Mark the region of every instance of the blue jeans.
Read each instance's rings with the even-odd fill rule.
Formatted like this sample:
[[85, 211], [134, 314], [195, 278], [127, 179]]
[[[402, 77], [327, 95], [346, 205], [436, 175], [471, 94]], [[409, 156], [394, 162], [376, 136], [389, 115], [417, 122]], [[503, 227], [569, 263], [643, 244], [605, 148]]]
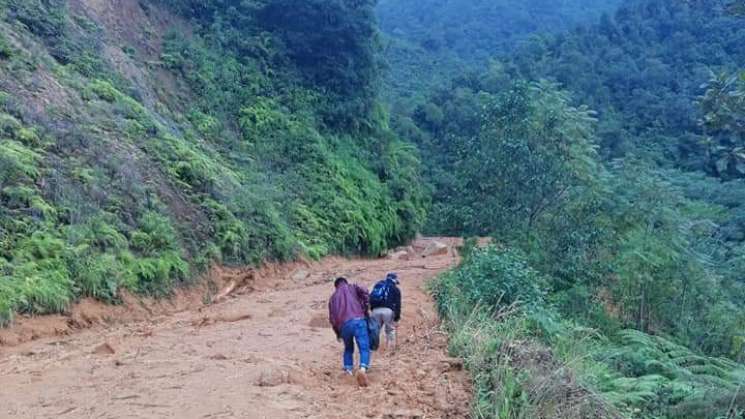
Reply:
[[345, 348], [343, 356], [343, 364], [345, 370], [352, 370], [354, 365], [354, 341], [356, 340], [360, 355], [360, 368], [369, 368], [370, 362], [370, 352], [368, 331], [367, 327], [367, 323], [365, 319], [353, 319], [348, 321], [343, 325], [341, 333]]

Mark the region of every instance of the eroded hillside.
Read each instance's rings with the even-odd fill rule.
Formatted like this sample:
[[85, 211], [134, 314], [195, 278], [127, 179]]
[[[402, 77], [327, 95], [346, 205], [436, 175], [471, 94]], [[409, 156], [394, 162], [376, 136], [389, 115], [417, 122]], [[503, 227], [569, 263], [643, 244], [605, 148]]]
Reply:
[[[308, 2], [294, 9], [304, 19], [278, 17], [284, 1], [225, 1], [210, 7], [196, 1], [4, 0], [0, 2], [0, 87], [2, 99], [0, 162], [0, 317], [6, 323], [14, 312], [50, 313], [65, 310], [71, 301], [85, 295], [116, 302], [121, 288], [154, 295], [165, 295], [177, 284], [189, 280], [212, 263], [250, 264], [269, 259], [285, 260], [302, 255], [315, 258], [332, 252], [374, 254], [413, 235], [423, 216], [424, 196], [419, 185], [418, 162], [413, 151], [388, 131], [376, 97], [377, 64], [374, 58], [376, 33], [371, 2]], [[335, 45], [322, 60], [326, 67], [309, 65], [314, 57], [303, 54], [329, 42]], [[346, 77], [345, 66], [357, 69]]]

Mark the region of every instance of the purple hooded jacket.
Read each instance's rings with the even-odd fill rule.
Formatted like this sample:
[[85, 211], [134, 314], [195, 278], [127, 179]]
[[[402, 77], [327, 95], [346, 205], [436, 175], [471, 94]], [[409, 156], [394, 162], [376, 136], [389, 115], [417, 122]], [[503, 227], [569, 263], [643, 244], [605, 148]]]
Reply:
[[348, 321], [357, 318], [363, 318], [367, 315], [369, 295], [366, 288], [356, 284], [341, 283], [336, 289], [329, 301], [329, 320], [337, 336], [340, 336], [343, 325]]

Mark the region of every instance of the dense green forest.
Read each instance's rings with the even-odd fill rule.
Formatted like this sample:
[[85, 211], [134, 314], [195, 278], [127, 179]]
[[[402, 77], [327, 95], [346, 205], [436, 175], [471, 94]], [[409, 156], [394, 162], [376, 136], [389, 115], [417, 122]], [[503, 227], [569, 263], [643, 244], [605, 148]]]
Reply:
[[562, 33], [580, 23], [594, 21], [602, 12], [614, 10], [622, 0], [598, 0], [593, 2], [581, 0], [379, 0], [377, 10], [383, 35], [384, 56], [388, 64], [388, 71], [385, 78], [387, 98], [398, 106], [405, 107], [412, 101], [420, 100], [433, 87], [448, 83], [454, 75], [485, 66], [499, 54], [512, 51], [533, 35], [550, 32]]
[[[384, 28], [404, 22], [446, 22], [454, 29], [461, 18], [478, 31], [462, 37], [474, 48], [451, 45], [459, 60], [439, 74], [450, 74], [412, 96], [405, 88], [393, 98], [395, 131], [419, 145], [434, 199], [424, 230], [432, 234], [492, 236], [498, 244], [481, 251], [471, 250], [462, 267], [441, 279], [433, 288], [453, 335], [452, 350], [470, 363], [478, 389], [474, 415], [478, 417], [643, 417], [688, 418], [741, 417], [745, 411], [744, 378], [745, 283], [742, 278], [745, 156], [743, 150], [745, 111], [745, 23], [739, 15], [740, 2], [631, 0], [591, 22], [565, 31], [534, 33], [509, 49], [487, 40], [489, 60], [483, 58], [479, 41], [501, 36], [480, 2], [468, 2], [482, 10], [474, 17], [443, 2], [397, 15]], [[550, 368], [560, 368], [564, 375], [546, 379], [546, 371], [520, 357], [541, 357], [540, 347], [551, 348]], [[415, 36], [425, 40], [448, 32], [423, 23]], [[575, 399], [560, 396], [573, 390], [587, 395]], [[410, 41], [410, 33], [393, 30], [390, 34]], [[433, 48], [430, 56], [436, 61], [442, 53]], [[469, 58], [481, 66], [460, 65]], [[512, 346], [528, 347], [523, 354]]]
[[713, 175], [728, 178], [736, 176], [736, 163], [724, 168], [718, 160], [726, 155], [726, 151], [717, 149], [720, 144], [700, 141], [700, 109], [698, 97], [705, 93], [702, 85], [723, 74], [732, 74], [745, 64], [745, 28], [741, 20], [724, 13], [722, 3], [717, 1], [679, 2], [631, 1], [613, 15], [604, 15], [598, 25], [579, 28], [569, 33], [535, 39], [507, 61], [508, 74], [530, 79], [549, 78], [557, 81], [574, 93], [577, 100], [599, 112], [601, 145], [606, 157], [618, 157], [644, 148], [658, 159], [668, 160], [672, 165], [692, 170], [704, 170]]
[[387, 117], [377, 98], [380, 63], [373, 1], [306, 1], [300, 6], [284, 1], [130, 1], [111, 11], [100, 5], [60, 0], [1, 0], [0, 11], [0, 324], [12, 319], [13, 313], [62, 313], [77, 298], [90, 296], [116, 303], [122, 290], [164, 296], [177, 285], [192, 280], [213, 263], [248, 264], [306, 256], [314, 259], [330, 253], [377, 254], [414, 236], [423, 219], [426, 197], [420, 185], [420, 165], [414, 148], [387, 129]]

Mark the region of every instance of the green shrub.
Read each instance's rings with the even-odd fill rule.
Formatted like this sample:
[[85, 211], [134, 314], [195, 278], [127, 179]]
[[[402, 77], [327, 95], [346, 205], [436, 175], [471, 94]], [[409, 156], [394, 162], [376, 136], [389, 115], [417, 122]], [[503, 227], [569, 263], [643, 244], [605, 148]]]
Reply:
[[189, 120], [192, 124], [198, 133], [205, 137], [214, 139], [219, 137], [222, 130], [221, 122], [213, 116], [205, 114], [198, 110], [193, 110], [188, 115]]
[[133, 278], [127, 270], [127, 267], [120, 261], [118, 257], [112, 254], [99, 254], [97, 255], [84, 255], [73, 265], [77, 284], [81, 295], [94, 298], [111, 303], [119, 301], [119, 292], [120, 288], [136, 289]]
[[[2, 134], [4, 136], [15, 139], [16, 134], [23, 126], [19, 120], [13, 116], [6, 113], [0, 113], [0, 131]], [[8, 94], [3, 92], [5, 96]], [[7, 102], [7, 96], [6, 99]]]
[[286, 115], [279, 110], [276, 101], [268, 98], [257, 98], [255, 103], [240, 110], [239, 122], [245, 138], [247, 141], [254, 142], [264, 141], [269, 140], [264, 137], [273, 137], [275, 132], [280, 131], [287, 130], [289, 125]]
[[243, 260], [248, 257], [247, 250], [244, 245], [248, 242], [248, 232], [245, 225], [239, 220], [235, 216], [226, 206], [213, 200], [209, 200], [206, 205], [210, 212], [211, 220], [214, 226], [214, 238], [224, 260], [229, 261]]
[[120, 232], [116, 225], [116, 219], [111, 215], [102, 214], [92, 217], [82, 224], [71, 226], [66, 229], [66, 234], [68, 242], [73, 246], [79, 249], [87, 249], [97, 250], [102, 252], [115, 251], [119, 251], [127, 249], [129, 244], [126, 236]]
[[158, 257], [138, 257], [133, 260], [131, 268], [137, 279], [136, 288], [139, 292], [159, 297], [169, 295], [179, 281], [184, 281], [188, 279], [190, 270], [187, 262], [176, 252], [169, 251], [161, 253]]
[[16, 254], [13, 260], [13, 276], [18, 278], [15, 285], [17, 289], [16, 309], [23, 312], [44, 314], [49, 313], [58, 313], [64, 311], [73, 300], [73, 284], [67, 263], [67, 248], [64, 241], [47, 232], [37, 231], [27, 238], [19, 242]]
[[5, 276], [0, 276], [0, 327], [4, 327], [11, 321], [18, 307], [16, 302], [17, 290], [12, 286], [14, 278]]
[[[554, 417], [597, 417], [664, 418], [672, 419], [725, 417], [732, 407], [737, 413], [745, 408], [745, 397], [739, 393], [745, 380], [745, 366], [729, 359], [704, 356], [663, 336], [655, 336], [635, 330], [625, 330], [606, 335], [595, 329], [586, 328], [558, 314], [546, 304], [540, 287], [541, 279], [529, 279], [535, 274], [520, 253], [491, 246], [475, 251], [456, 269], [439, 277], [431, 286], [439, 310], [446, 319], [452, 355], [463, 357], [473, 376], [475, 388], [474, 417], [524, 418], [541, 417], [553, 409]], [[587, 403], [596, 408], [591, 416], [582, 416], [577, 412], [568, 416], [560, 407], [566, 400], [552, 400], [554, 386], [563, 386], [561, 374], [568, 374], [593, 395], [572, 403], [580, 405]], [[545, 357], [524, 363], [525, 351], [535, 346], [551, 348], [552, 362], [561, 366], [554, 377], [535, 365], [546, 361]], [[510, 301], [523, 301], [517, 310], [509, 306]]]
[[482, 305], [487, 308], [495, 310], [515, 304], [524, 305], [530, 307], [542, 307], [545, 303], [547, 282], [539, 273], [531, 268], [522, 254], [515, 250], [491, 245], [481, 249], [475, 250], [465, 263], [457, 270], [447, 275], [444, 281], [455, 284], [467, 301], [472, 305]]
[[96, 95], [100, 99], [112, 103], [124, 97], [124, 95], [113, 86], [110, 82], [103, 80], [95, 80], [90, 83], [88, 87], [92, 93]]
[[179, 249], [178, 238], [170, 220], [162, 215], [151, 211], [144, 214], [139, 222], [139, 230], [132, 233], [131, 245], [134, 249], [142, 254], [149, 255], [164, 251], [171, 251]]
[[105, 66], [100, 54], [95, 51], [88, 50], [84, 47], [77, 47], [77, 51], [74, 52], [70, 58], [70, 67], [76, 72], [90, 78], [106, 76], [107, 72]]
[[5, 140], [0, 142], [0, 184], [5, 184], [13, 182], [17, 182], [37, 179], [40, 175], [39, 162], [41, 158], [40, 154], [18, 142], [10, 140]]
[[16, 139], [25, 145], [32, 147], [37, 147], [41, 145], [41, 139], [38, 134], [35, 130], [23, 127], [19, 129], [16, 133]]
[[73, 301], [74, 295], [72, 289], [73, 285], [65, 264], [45, 262], [38, 264], [30, 262], [16, 267], [14, 271], [14, 276], [22, 278], [17, 285], [18, 289], [18, 297], [15, 303], [17, 311], [34, 314], [42, 314], [61, 313], [65, 311]]
[[12, 12], [12, 16], [25, 26], [32, 33], [53, 44], [63, 38], [66, 24], [67, 9], [63, 0], [6, 0], [5, 6]]
[[15, 54], [14, 50], [4, 35], [0, 34], [0, 59], [6, 60], [10, 58]]
[[[154, 153], [154, 157], [164, 163], [170, 177], [186, 190], [192, 193], [203, 193], [210, 192], [215, 185], [220, 172], [221, 162], [214, 156], [181, 138], [170, 135], [163, 135], [154, 143], [149, 144], [147, 148]], [[225, 178], [230, 169], [226, 167], [221, 175]]]

